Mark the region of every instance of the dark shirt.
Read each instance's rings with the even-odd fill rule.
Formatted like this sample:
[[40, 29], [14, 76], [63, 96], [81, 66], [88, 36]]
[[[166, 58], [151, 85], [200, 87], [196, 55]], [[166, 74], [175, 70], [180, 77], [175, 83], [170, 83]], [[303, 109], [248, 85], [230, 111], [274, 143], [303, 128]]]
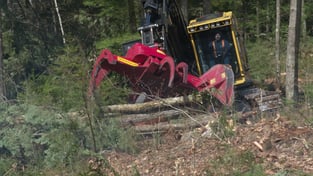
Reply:
[[223, 64], [229, 64], [229, 54], [230, 44], [227, 40], [223, 40], [223, 39], [221, 40], [215, 40], [211, 42], [210, 42], [209, 46], [210, 50], [210, 56], [209, 54], [211, 66], [218, 63]]

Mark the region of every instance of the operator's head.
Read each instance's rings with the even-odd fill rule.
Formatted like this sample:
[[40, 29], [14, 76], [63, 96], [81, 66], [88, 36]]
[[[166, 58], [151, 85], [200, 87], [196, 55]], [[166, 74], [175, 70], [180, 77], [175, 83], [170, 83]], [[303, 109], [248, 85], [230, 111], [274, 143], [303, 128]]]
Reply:
[[215, 40], [220, 40], [221, 38], [221, 34], [220, 33], [216, 33], [215, 36]]

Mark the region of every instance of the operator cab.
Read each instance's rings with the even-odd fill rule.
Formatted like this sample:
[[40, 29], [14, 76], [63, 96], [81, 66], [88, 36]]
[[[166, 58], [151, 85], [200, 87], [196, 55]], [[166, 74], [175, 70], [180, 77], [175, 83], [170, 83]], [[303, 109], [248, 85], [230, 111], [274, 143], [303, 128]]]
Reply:
[[[235, 75], [235, 85], [243, 84], [246, 80], [246, 72], [248, 69], [245, 48], [239, 34], [237, 30], [236, 21], [232, 13], [233, 12], [223, 12], [225, 13], [211, 14], [207, 15], [203, 17], [191, 20], [187, 28], [190, 36], [199, 75], [201, 75], [207, 71], [215, 64], [226, 64], [224, 58], [228, 57], [229, 64], [232, 68]], [[216, 58], [216, 49], [214, 44], [212, 48], [212, 41], [214, 41], [216, 33], [219, 33], [223, 42], [223, 46], [219, 47], [223, 49], [223, 56]]]

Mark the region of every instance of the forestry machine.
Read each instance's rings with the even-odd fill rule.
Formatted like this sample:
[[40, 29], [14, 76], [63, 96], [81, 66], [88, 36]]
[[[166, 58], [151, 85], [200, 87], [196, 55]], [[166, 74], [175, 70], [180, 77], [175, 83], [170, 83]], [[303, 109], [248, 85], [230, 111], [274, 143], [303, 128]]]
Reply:
[[[116, 72], [128, 78], [134, 91], [163, 98], [186, 95], [196, 92], [204, 92], [206, 91], [215, 97], [223, 104], [229, 106], [238, 101], [239, 107], [243, 107], [247, 111], [254, 107], [261, 111], [273, 110], [279, 107], [279, 94], [275, 92], [270, 92], [255, 87], [249, 77], [248, 71], [249, 69], [245, 49], [242, 38], [237, 28], [237, 22], [232, 12], [227, 12], [210, 14], [191, 20], [187, 26], [183, 15], [175, 0], [141, 0], [144, 11], [144, 17], [141, 25], [138, 29], [141, 39], [123, 44], [124, 56], [118, 56], [111, 53], [109, 49], [104, 49], [95, 61], [90, 81], [89, 92], [91, 95], [94, 90], [111, 71]], [[223, 39], [229, 41], [230, 45], [226, 52], [230, 58], [230, 64], [218, 63], [210, 67], [210, 61], [212, 53], [209, 48], [209, 43], [213, 40], [216, 33], [220, 33]]]

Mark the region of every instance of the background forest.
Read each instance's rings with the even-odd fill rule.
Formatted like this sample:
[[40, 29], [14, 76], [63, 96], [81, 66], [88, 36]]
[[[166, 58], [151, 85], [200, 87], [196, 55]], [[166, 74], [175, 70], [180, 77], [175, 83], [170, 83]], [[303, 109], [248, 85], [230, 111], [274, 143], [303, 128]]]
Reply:
[[[86, 95], [93, 62], [102, 49], [109, 48], [113, 53], [121, 55], [121, 43], [140, 38], [136, 30], [141, 21], [142, 9], [140, 0], [67, 0], [63, 1], [1, 0], [0, 5], [0, 175], [36, 175], [43, 172], [47, 175], [57, 173], [61, 170], [70, 175], [83, 175], [88, 168], [85, 162], [89, 156], [103, 157], [98, 153], [103, 150], [114, 149], [132, 153], [136, 153], [135, 136], [132, 131], [120, 130], [117, 122], [101, 118], [100, 111], [97, 106], [87, 101]], [[251, 74], [255, 81], [261, 84], [275, 79], [277, 75], [277, 67], [275, 57], [275, 42], [276, 2], [271, 0], [178, 0], [188, 20], [210, 12], [233, 10], [238, 19], [238, 23], [244, 34], [251, 70]], [[313, 63], [313, 1], [303, 1], [299, 61], [299, 89], [304, 96], [298, 103], [306, 108], [299, 116], [306, 114], [307, 123], [312, 124], [311, 105], [313, 101], [313, 72], [311, 67]], [[125, 98], [130, 91], [124, 79], [113, 74], [108, 80], [104, 81], [96, 99], [99, 106], [126, 102]], [[280, 17], [281, 21], [280, 32], [280, 62], [279, 67], [281, 71], [282, 91], [284, 87], [285, 66], [290, 6], [290, 0], [281, 0]], [[285, 113], [295, 112], [293, 108]]]

